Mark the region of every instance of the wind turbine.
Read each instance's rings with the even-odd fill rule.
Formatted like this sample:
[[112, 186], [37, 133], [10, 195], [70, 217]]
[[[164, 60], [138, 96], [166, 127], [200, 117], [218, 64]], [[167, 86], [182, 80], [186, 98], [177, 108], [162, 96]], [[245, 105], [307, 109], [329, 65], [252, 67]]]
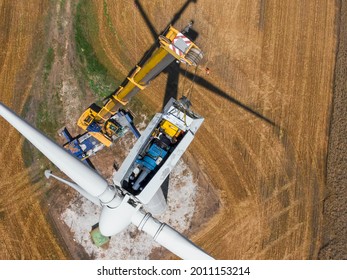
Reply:
[[[111, 236], [120, 232], [132, 223], [141, 230], [149, 234], [157, 242], [182, 259], [213, 259], [213, 258], [181, 234], [167, 224], [163, 223], [152, 217], [152, 215], [144, 210], [141, 198], [145, 201], [150, 200], [151, 196], [148, 192], [140, 193], [138, 197], [130, 192], [125, 191], [121, 186], [114, 184], [110, 184], [94, 170], [77, 159], [49, 138], [32, 126], [3, 104], [0, 101], [0, 115], [6, 120], [40, 151], [65, 174], [74, 182], [70, 182], [54, 175], [48, 171], [45, 172], [46, 177], [53, 177], [75, 189], [84, 197], [102, 208], [99, 223], [100, 232], [105, 236]], [[193, 120], [183, 139], [172, 154], [165, 160], [166, 166], [162, 164], [163, 173], [160, 180], [165, 180], [168, 174], [174, 166], [177, 159], [177, 153], [182, 153], [192, 140], [203, 119], [197, 117]], [[136, 155], [129, 155], [130, 159], [125, 164], [123, 182], [129, 174], [128, 169], [134, 166]], [[164, 114], [160, 115], [157, 114], [152, 122], [152, 125], [160, 121]], [[172, 108], [176, 104], [171, 103], [168, 107], [170, 111], [170, 118], [174, 116]], [[139, 139], [138, 149], [141, 150], [141, 144], [143, 144], [143, 140]], [[149, 193], [155, 193], [155, 190], [149, 189]], [[185, 120], [188, 115], [184, 115]], [[147, 132], [151, 133], [150, 128]], [[179, 116], [180, 112], [175, 115]], [[162, 176], [165, 172], [166, 176]]]

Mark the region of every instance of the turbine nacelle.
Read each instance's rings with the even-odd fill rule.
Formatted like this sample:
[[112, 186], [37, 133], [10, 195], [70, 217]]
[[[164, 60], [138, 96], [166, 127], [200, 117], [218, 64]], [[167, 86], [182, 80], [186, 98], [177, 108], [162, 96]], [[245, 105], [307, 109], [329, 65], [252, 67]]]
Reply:
[[134, 196], [145, 205], [151, 202], [154, 196], [160, 191], [160, 187], [164, 182], [175, 166], [194, 138], [197, 131], [204, 120], [202, 117], [196, 114], [189, 109], [189, 103], [186, 98], [179, 101], [172, 98], [164, 108], [162, 113], [157, 113], [150, 122], [145, 130], [141, 135], [120, 167], [114, 174], [113, 179], [114, 183], [128, 193]]

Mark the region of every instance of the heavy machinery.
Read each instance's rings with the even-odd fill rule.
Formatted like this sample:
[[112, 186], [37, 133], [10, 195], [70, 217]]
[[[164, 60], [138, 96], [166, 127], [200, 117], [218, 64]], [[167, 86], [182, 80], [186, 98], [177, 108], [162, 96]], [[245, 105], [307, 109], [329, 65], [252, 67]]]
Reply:
[[185, 34], [190, 29], [191, 23], [181, 32], [170, 25], [163, 34], [159, 36], [159, 44], [149, 58], [140, 63], [135, 68], [122, 84], [109, 98], [105, 99], [102, 108], [94, 103], [82, 113], [78, 121], [78, 126], [86, 132], [73, 139], [65, 128], [61, 133], [69, 141], [63, 146], [72, 154], [81, 159], [87, 158], [103, 148], [111, 146], [117, 139], [121, 137], [130, 129], [138, 139], [140, 134], [134, 126], [132, 113], [124, 109], [130, 99], [140, 91], [146, 88], [150, 82], [170, 64], [175, 61], [184, 63], [190, 66], [197, 66], [203, 56], [202, 52], [199, 47], [192, 42]]

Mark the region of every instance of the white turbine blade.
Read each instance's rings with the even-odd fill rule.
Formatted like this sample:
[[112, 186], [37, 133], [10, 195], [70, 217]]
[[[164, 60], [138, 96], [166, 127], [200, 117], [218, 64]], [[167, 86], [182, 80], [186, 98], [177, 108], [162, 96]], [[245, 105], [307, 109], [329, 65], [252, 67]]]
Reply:
[[86, 191], [93, 196], [97, 197], [104, 193], [107, 188], [108, 190], [108, 184], [106, 180], [101, 177], [101, 176], [74, 157], [46, 136], [18, 116], [12, 111], [0, 102], [0, 115], [5, 119], [25, 137], [53, 163], [63, 172]]
[[213, 258], [189, 240], [174, 229], [164, 223], [162, 223], [154, 218], [148, 213], [147, 214], [140, 211], [137, 211], [132, 218], [132, 222], [140, 229], [152, 236], [154, 240], [182, 259], [193, 260], [212, 260]]
[[61, 182], [69, 186], [74, 189], [84, 197], [93, 203], [99, 206], [101, 206], [100, 200], [96, 197], [91, 195], [82, 188], [76, 184], [59, 177], [53, 174], [50, 170], [46, 170], [45, 172], [45, 176], [48, 178], [52, 177]]
[[155, 238], [156, 243], [157, 242], [175, 254], [183, 259], [198, 260], [212, 260], [213, 258], [192, 242], [184, 236], [168, 225], [166, 224], [162, 224], [162, 228]]

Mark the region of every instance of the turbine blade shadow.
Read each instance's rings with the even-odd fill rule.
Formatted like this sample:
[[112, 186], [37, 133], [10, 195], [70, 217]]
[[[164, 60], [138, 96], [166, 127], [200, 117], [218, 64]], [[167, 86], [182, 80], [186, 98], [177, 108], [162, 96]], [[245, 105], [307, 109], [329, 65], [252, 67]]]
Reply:
[[170, 22], [170, 25], [175, 25], [175, 24], [180, 18], [183, 13], [184, 12], [191, 2], [196, 3], [197, 3], [198, 0], [187, 0], [183, 5], [180, 10], [176, 13]]
[[143, 7], [139, 0], [135, 0], [134, 2], [138, 9], [147, 26], [151, 33], [151, 34], [156, 42], [159, 35], [158, 33], [152, 24], [147, 15], [147, 14], [143, 8]]
[[203, 78], [188, 71], [186, 71], [182, 69], [179, 71], [189, 79], [192, 80], [198, 84], [205, 88], [211, 92], [220, 96], [230, 102], [233, 103], [249, 113], [275, 127], [278, 127], [275, 122], [264, 116], [253, 109], [247, 106], [238, 100], [228, 94], [216, 86], [212, 84]]
[[166, 83], [165, 94], [163, 99], [162, 108], [163, 109], [171, 97], [177, 99], [178, 95], [178, 84], [180, 72], [180, 65], [177, 63], [171, 63], [166, 69], [165, 73], [167, 73], [167, 78]]

